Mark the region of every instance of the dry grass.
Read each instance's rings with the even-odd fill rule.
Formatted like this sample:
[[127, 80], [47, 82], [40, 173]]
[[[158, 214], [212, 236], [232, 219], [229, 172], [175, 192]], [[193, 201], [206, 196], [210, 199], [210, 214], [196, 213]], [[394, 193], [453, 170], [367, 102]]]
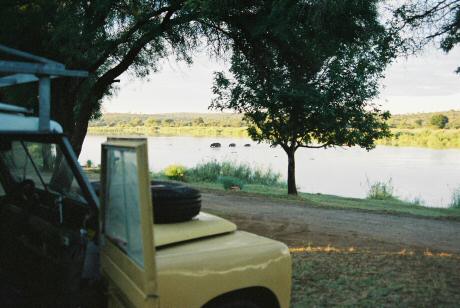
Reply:
[[381, 307], [455, 307], [460, 303], [460, 256], [450, 253], [439, 252], [402, 250], [398, 251], [378, 251], [364, 250], [353, 247], [341, 248], [328, 246], [318, 247], [291, 247], [291, 252], [293, 256], [293, 282], [292, 307], [352, 306]]

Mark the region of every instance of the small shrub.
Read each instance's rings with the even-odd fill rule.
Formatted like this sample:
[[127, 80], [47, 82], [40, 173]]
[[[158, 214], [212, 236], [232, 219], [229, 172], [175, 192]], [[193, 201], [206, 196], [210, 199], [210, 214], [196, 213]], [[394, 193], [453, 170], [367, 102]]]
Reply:
[[208, 162], [202, 163], [194, 167], [187, 170], [187, 179], [192, 181], [201, 182], [216, 182], [221, 177], [230, 177], [237, 178], [248, 184], [277, 185], [276, 186], [284, 185], [282, 180], [281, 182], [281, 175], [269, 169], [265, 169], [255, 168], [249, 164], [227, 161], [221, 162], [214, 160]]
[[369, 185], [369, 190], [367, 194], [367, 199], [384, 200], [395, 199], [394, 192], [394, 188], [392, 184], [392, 182], [391, 178], [388, 182], [384, 182], [380, 181], [373, 183]]
[[423, 120], [421, 119], [417, 119], [416, 121], [415, 119], [415, 123], [418, 127], [422, 127], [423, 125]]
[[86, 165], [87, 168], [91, 168], [93, 166], [93, 162], [91, 160], [87, 160]]
[[166, 167], [164, 171], [164, 174], [168, 179], [180, 181], [184, 181], [186, 170], [187, 169], [183, 166], [179, 165], [171, 165], [167, 167]]
[[453, 192], [452, 199], [450, 204], [450, 208], [453, 208], [460, 209], [460, 188], [458, 188]]
[[440, 129], [444, 129], [449, 121], [448, 117], [442, 114], [432, 115], [430, 122], [432, 125]]
[[244, 184], [244, 182], [240, 179], [235, 177], [229, 176], [220, 176], [218, 180], [223, 186], [225, 190], [235, 189], [235, 188], [240, 190], [243, 188]]

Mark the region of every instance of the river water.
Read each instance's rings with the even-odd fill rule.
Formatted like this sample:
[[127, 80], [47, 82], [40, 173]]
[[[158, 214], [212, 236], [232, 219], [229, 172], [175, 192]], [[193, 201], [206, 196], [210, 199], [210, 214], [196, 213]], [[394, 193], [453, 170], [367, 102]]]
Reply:
[[[317, 193], [361, 198], [365, 197], [371, 183], [390, 180], [395, 189], [393, 193], [402, 199], [410, 201], [421, 199], [424, 205], [432, 207], [447, 207], [451, 201], [453, 191], [460, 186], [460, 150], [439, 150], [420, 148], [378, 146], [376, 149], [368, 152], [357, 147], [349, 148], [315, 149], [299, 149], [296, 154], [296, 175], [297, 185], [302, 192]], [[287, 156], [280, 147], [272, 148], [266, 144], [257, 144], [249, 139], [216, 137], [148, 137], [149, 165], [151, 170], [158, 171], [171, 164], [179, 164], [189, 167], [212, 160], [241, 162], [248, 163], [255, 167], [271, 169], [282, 174], [285, 180], [287, 173]], [[87, 136], [79, 159], [82, 164], [89, 160], [96, 164], [100, 164], [100, 144], [106, 140], [106, 136]], [[214, 141], [222, 144], [222, 148], [209, 148]], [[235, 143], [237, 147], [227, 147], [231, 143]], [[248, 142], [251, 147], [244, 147]]]

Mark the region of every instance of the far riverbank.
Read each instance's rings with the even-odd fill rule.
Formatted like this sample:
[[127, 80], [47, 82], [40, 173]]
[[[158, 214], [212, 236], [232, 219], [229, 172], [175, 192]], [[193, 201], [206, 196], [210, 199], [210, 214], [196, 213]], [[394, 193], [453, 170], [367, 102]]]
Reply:
[[[231, 137], [248, 138], [247, 131], [247, 127], [231, 127], [209, 126], [180, 126], [176, 127], [160, 126], [93, 126], [88, 129], [88, 135], [133, 135], [156, 136], [176, 136], [181, 137], [185, 136], [192, 137]], [[380, 145], [404, 147], [418, 147], [436, 149], [460, 149], [460, 129], [391, 129], [393, 136], [390, 138], [379, 140], [376, 143]]]

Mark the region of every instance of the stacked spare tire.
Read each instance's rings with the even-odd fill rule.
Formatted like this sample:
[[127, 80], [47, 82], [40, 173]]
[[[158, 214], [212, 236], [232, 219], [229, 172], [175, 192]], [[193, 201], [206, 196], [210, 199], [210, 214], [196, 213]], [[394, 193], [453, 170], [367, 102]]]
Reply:
[[[199, 214], [201, 207], [201, 195], [199, 191], [180, 183], [165, 181], [151, 181], [151, 189], [152, 201], [154, 212], [154, 223], [159, 224], [183, 222], [191, 219]], [[91, 183], [96, 193], [99, 195], [100, 191], [100, 182], [91, 182]]]
[[151, 181], [151, 192], [154, 211], [154, 223], [169, 223], [187, 221], [199, 214], [201, 207], [201, 195], [199, 191], [190, 187], [186, 186], [182, 184], [164, 181]]

